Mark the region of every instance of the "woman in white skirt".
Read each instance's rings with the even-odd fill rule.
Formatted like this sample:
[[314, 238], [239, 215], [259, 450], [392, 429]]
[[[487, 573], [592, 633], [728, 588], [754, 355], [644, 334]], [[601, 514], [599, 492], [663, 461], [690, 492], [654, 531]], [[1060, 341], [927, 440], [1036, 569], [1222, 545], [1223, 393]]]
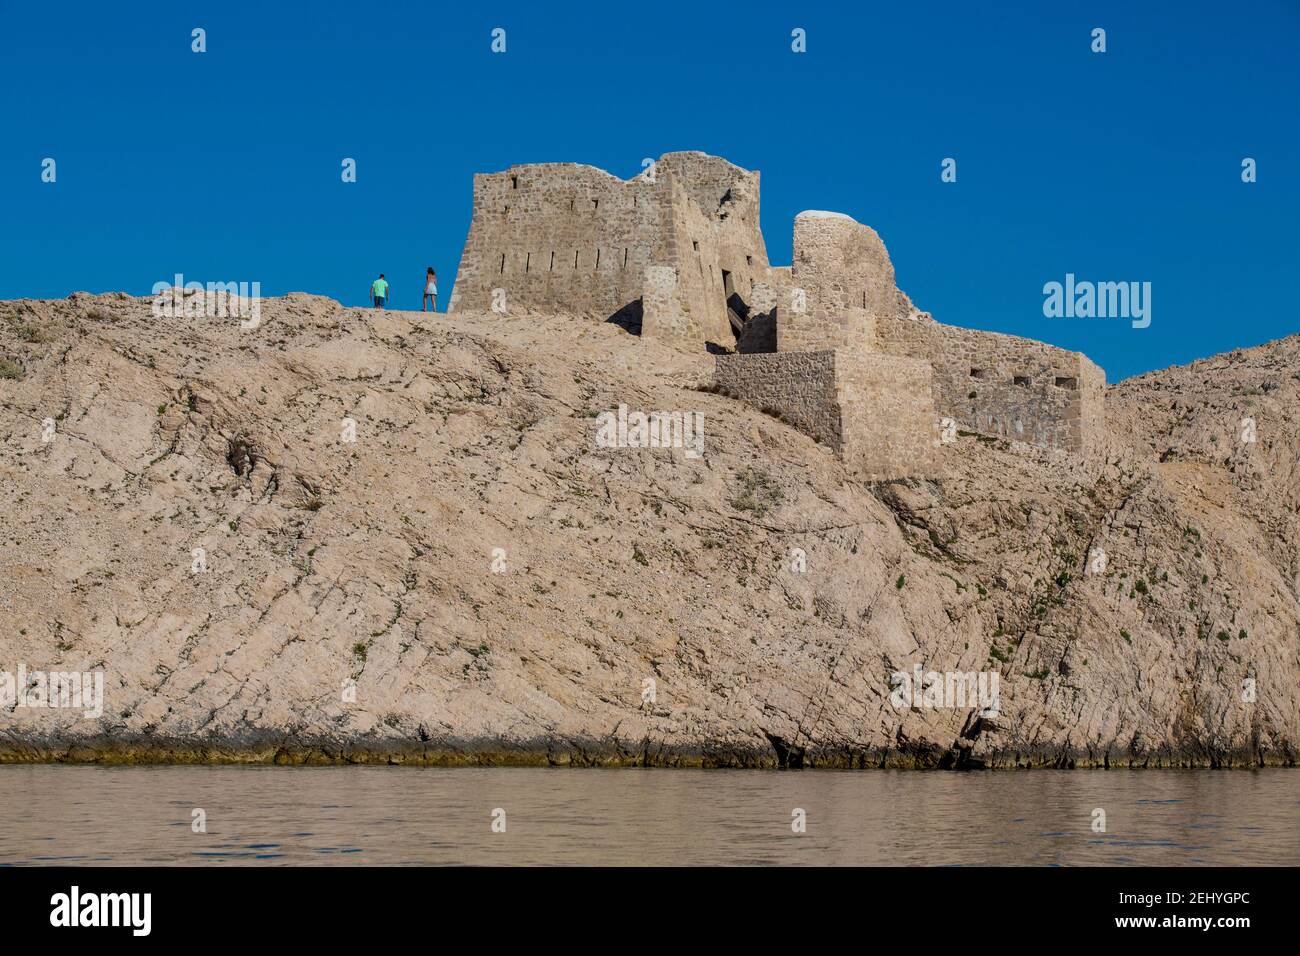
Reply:
[[436, 271], [430, 266], [427, 271], [426, 284], [424, 292], [424, 311], [428, 311], [431, 303], [432, 305], [432, 311], [436, 312], [437, 289], [436, 280]]

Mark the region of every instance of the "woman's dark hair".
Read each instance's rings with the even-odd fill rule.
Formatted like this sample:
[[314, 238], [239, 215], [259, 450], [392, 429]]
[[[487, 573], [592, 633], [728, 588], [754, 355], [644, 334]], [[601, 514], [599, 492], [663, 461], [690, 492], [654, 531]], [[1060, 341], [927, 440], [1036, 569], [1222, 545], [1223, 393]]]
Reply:
[[427, 270], [429, 274], [436, 274], [434, 269], [431, 265]]

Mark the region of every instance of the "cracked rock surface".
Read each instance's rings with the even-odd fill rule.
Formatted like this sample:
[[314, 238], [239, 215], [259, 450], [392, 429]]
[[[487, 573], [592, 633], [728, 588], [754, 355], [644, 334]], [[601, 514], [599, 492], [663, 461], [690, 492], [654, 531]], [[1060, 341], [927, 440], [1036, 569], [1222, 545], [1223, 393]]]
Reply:
[[[1090, 457], [1056, 455], [971, 436], [940, 447], [943, 479], [869, 484], [854, 480], [826, 448], [754, 408], [705, 391], [713, 358], [675, 352], [610, 325], [542, 315], [375, 313], [300, 293], [263, 301], [260, 326], [245, 330], [235, 318], [154, 317], [150, 299], [78, 293], [67, 300], [0, 302], [0, 671], [104, 671], [104, 714], [6, 704], [0, 712], [0, 760], [227, 760], [816, 766], [1235, 766], [1294, 763], [1300, 730], [1299, 336], [1129, 380], [1109, 389], [1107, 443]], [[598, 448], [596, 416], [623, 403], [633, 410], [703, 412], [706, 451]], [[982, 717], [974, 707], [894, 707], [889, 675], [918, 665], [933, 671], [998, 672], [998, 713]]]

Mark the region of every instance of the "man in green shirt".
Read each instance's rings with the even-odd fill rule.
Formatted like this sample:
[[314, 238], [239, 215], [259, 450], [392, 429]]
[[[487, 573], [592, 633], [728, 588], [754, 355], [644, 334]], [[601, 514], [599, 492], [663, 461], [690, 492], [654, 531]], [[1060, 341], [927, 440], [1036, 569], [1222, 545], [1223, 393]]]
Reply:
[[384, 275], [381, 273], [378, 279], [373, 282], [370, 291], [370, 295], [374, 308], [380, 309], [384, 309], [389, 292], [389, 287]]

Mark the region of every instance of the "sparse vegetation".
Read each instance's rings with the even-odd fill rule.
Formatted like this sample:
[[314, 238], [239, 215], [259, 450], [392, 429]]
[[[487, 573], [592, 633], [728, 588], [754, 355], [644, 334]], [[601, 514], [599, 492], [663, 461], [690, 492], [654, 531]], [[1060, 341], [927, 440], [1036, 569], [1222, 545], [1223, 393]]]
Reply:
[[733, 508], [740, 511], [750, 511], [757, 517], [762, 517], [773, 507], [779, 505], [783, 498], [783, 492], [767, 472], [749, 466], [740, 477], [740, 490], [730, 503]]
[[42, 343], [50, 341], [50, 337], [47, 331], [43, 328], [33, 323], [21, 323], [16, 328], [16, 332], [23, 341], [30, 343]]

